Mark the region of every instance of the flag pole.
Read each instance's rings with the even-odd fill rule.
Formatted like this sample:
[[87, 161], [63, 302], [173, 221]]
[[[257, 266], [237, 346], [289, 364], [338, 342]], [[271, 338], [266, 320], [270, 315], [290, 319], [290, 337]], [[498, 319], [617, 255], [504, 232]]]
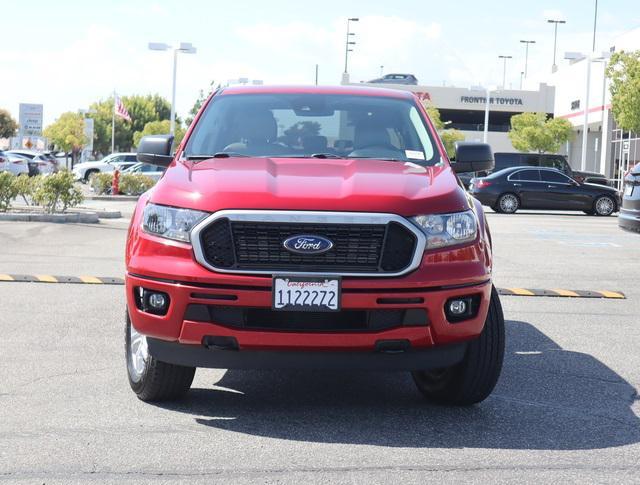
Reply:
[[113, 100], [112, 119], [112, 123], [111, 144], [111, 154], [113, 154], [115, 150], [115, 120], [116, 98], [116, 93], [114, 89], [113, 94]]

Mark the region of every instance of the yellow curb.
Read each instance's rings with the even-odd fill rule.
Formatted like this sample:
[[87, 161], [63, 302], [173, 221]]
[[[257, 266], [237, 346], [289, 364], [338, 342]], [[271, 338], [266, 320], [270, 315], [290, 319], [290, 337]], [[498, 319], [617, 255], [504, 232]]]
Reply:
[[526, 289], [520, 288], [506, 288], [510, 291], [516, 295], [527, 296], [535, 296], [535, 293], [532, 292]]
[[94, 284], [102, 284], [103, 282], [99, 279], [95, 277], [91, 276], [79, 276], [79, 278], [83, 283]]
[[562, 289], [552, 289], [551, 291], [555, 292], [556, 293], [561, 296], [572, 297], [579, 297], [581, 296], [577, 293], [573, 291]]
[[41, 282], [56, 283], [59, 281], [54, 277], [50, 275], [34, 275], [37, 280]]
[[623, 299], [626, 297], [622, 294], [617, 292], [602, 290], [600, 290], [596, 291], [604, 296], [604, 297], [609, 298], [619, 299]]
[[0, 274], [0, 281], [14, 281], [14, 280], [10, 275], [6, 274]]

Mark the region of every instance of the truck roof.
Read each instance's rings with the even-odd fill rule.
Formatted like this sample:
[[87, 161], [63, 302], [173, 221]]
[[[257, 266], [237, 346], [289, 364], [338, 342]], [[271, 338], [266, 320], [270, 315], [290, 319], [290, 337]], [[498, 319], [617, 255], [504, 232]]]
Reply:
[[389, 97], [405, 99], [413, 99], [413, 94], [409, 92], [394, 89], [365, 86], [330, 86], [296, 85], [287, 86], [281, 85], [251, 85], [247, 86], [235, 86], [223, 88], [220, 94], [224, 95], [243, 94], [322, 94], [353, 95], [379, 97]]

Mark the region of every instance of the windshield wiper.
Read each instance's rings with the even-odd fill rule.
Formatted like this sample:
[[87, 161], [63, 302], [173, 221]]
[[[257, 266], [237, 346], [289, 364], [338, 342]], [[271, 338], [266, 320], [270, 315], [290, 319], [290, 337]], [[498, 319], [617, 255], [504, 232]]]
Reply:
[[242, 157], [248, 157], [248, 155], [232, 152], [226, 152], [217, 152], [211, 155], [191, 155], [186, 157], [187, 160], [200, 161], [207, 160], [213, 158], [219, 158]]
[[314, 153], [310, 155], [311, 158], [326, 159], [339, 159], [344, 158], [341, 156], [336, 154], [330, 153]]
[[400, 158], [386, 157], [364, 156], [348, 156], [344, 158], [355, 159], [368, 159], [372, 160], [389, 161], [395, 161], [406, 162], [410, 160], [408, 160]]

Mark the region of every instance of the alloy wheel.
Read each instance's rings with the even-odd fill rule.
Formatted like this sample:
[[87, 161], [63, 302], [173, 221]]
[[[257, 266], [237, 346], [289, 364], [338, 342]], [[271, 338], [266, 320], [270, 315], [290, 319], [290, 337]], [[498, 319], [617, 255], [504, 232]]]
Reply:
[[597, 199], [595, 205], [595, 210], [598, 215], [607, 216], [614, 212], [614, 202], [608, 197], [604, 196]]
[[518, 200], [515, 195], [509, 194], [505, 194], [500, 198], [499, 205], [501, 211], [505, 213], [511, 213], [515, 212], [518, 208], [519, 204]]
[[145, 336], [141, 334], [135, 329], [133, 325], [130, 325], [129, 357], [129, 370], [132, 380], [136, 382], [140, 380], [145, 370], [147, 363], [149, 354], [147, 341]]

